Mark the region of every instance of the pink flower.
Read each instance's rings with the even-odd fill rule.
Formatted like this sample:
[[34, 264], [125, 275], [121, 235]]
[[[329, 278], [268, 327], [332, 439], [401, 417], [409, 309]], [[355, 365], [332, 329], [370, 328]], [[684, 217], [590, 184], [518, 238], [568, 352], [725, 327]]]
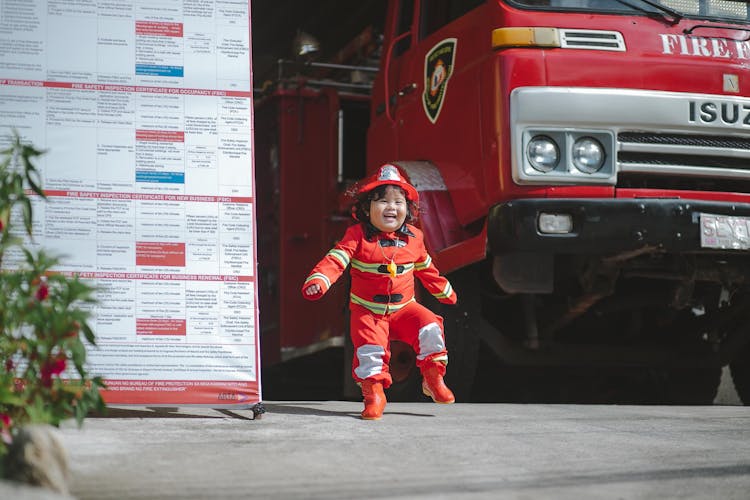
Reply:
[[0, 413], [0, 422], [2, 425], [2, 429], [0, 429], [0, 436], [2, 440], [6, 445], [10, 445], [12, 442], [12, 437], [10, 432], [10, 428], [12, 424], [12, 420], [8, 414], [4, 413]]
[[42, 365], [40, 372], [42, 384], [43, 386], [48, 388], [52, 386], [52, 376], [58, 375], [64, 371], [66, 367], [66, 357], [62, 354], [50, 360], [49, 360]]
[[22, 393], [25, 390], [26, 384], [24, 380], [17, 377], [14, 381], [14, 391], [18, 393]]
[[49, 294], [49, 290], [48, 286], [44, 283], [42, 283], [38, 289], [35, 296], [36, 296], [37, 300], [41, 301], [45, 300], [48, 296]]

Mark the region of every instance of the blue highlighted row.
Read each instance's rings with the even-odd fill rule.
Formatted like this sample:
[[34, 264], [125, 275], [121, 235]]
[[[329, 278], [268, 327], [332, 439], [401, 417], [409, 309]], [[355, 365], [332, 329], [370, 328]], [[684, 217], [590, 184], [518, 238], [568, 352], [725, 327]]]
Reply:
[[137, 64], [136, 67], [136, 75], [153, 76], [182, 77], [184, 76], [184, 67], [182, 66], [149, 65]]
[[141, 171], [136, 171], [136, 182], [153, 183], [163, 183], [184, 184], [185, 180], [185, 176], [184, 172], [163, 172]]

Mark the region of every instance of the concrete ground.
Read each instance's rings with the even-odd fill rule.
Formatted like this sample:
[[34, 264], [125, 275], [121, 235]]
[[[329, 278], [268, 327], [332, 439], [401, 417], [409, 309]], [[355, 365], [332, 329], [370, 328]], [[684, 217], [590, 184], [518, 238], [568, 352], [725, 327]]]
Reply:
[[106, 417], [87, 418], [81, 430], [69, 422], [59, 432], [70, 458], [72, 473], [71, 496], [60, 496], [46, 490], [0, 482], [0, 498], [24, 500], [105, 499], [362, 498], [510, 498], [514, 499], [647, 498], [747, 498], [750, 490], [750, 409], [741, 406], [726, 371], [714, 407], [541, 404], [470, 404], [390, 403], [382, 420], [369, 423], [358, 418], [362, 403], [339, 401], [266, 401], [267, 414], [255, 421], [251, 410], [125, 407], [111, 408]]
[[558, 405], [390, 403], [382, 420], [373, 422], [359, 420], [360, 402], [312, 402], [266, 402], [267, 414], [254, 422], [249, 410], [126, 408], [113, 410], [110, 417], [87, 419], [82, 430], [68, 425], [61, 432], [73, 469], [72, 495], [81, 499], [321, 498], [494, 498], [564, 499], [597, 498], [746, 498], [750, 489], [750, 410], [739, 406], [688, 407], [593, 405]]

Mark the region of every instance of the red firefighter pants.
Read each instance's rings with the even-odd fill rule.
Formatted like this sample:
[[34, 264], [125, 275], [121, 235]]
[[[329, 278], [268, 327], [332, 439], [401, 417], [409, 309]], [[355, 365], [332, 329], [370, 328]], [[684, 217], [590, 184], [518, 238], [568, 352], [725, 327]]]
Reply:
[[378, 315], [357, 304], [351, 304], [351, 327], [350, 331], [354, 349], [353, 364], [353, 376], [356, 382], [361, 382], [365, 379], [381, 382], [386, 389], [393, 382], [388, 367], [390, 359], [390, 340], [396, 340], [404, 342], [411, 346], [416, 354], [416, 364], [421, 370], [429, 366], [438, 366], [444, 376], [447, 357], [443, 328], [443, 319], [417, 302], [411, 302], [396, 312], [388, 315]]

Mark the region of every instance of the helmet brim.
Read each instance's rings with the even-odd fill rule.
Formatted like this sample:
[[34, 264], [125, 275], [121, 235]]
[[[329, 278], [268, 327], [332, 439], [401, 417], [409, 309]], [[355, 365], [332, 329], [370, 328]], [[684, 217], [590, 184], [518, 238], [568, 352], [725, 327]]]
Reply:
[[360, 195], [371, 191], [379, 186], [388, 185], [396, 186], [404, 190], [407, 199], [416, 205], [419, 201], [419, 194], [415, 187], [408, 183], [391, 180], [376, 180], [367, 183], [359, 187], [358, 192]]

